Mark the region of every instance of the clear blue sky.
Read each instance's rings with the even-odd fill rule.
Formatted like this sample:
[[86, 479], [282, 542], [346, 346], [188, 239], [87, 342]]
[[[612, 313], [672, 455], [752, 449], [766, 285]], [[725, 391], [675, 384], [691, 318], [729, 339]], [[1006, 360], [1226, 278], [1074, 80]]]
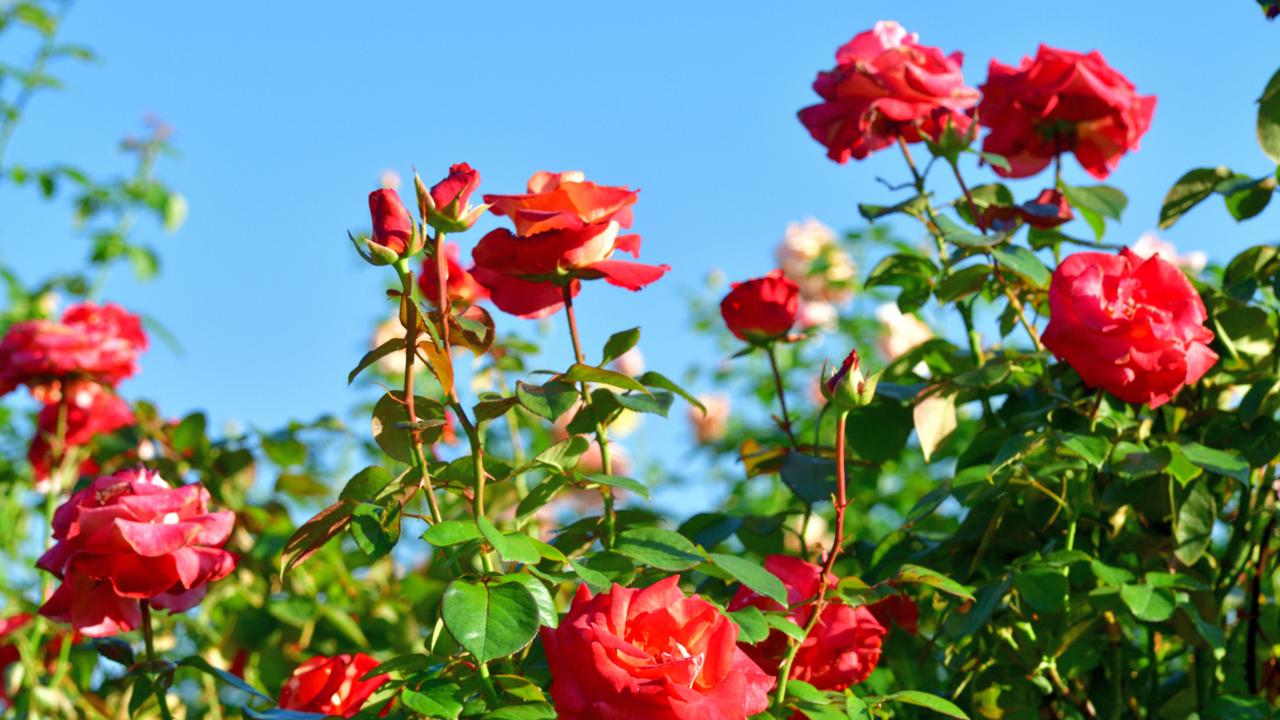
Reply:
[[[811, 215], [839, 229], [857, 224], [855, 204], [892, 198], [874, 177], [905, 178], [899, 156], [886, 151], [861, 164], [833, 165], [794, 118], [795, 110], [813, 101], [810, 83], [844, 41], [881, 19], [897, 19], [928, 44], [965, 51], [969, 84], [982, 83], [990, 57], [1013, 63], [1043, 42], [1072, 50], [1098, 49], [1144, 93], [1160, 97], [1152, 129], [1109, 181], [1131, 194], [1126, 220], [1108, 239], [1127, 243], [1154, 226], [1161, 196], [1184, 169], [1221, 163], [1259, 175], [1269, 166], [1253, 139], [1253, 102], [1280, 59], [1280, 25], [1266, 23], [1251, 0], [1208, 3], [1040, 2], [604, 3], [267, 3], [82, 2], [69, 18], [65, 39], [92, 45], [104, 62], [65, 71], [67, 91], [38, 98], [16, 136], [8, 161], [38, 163], [67, 159], [104, 172], [124, 167], [114, 143], [149, 111], [173, 124], [182, 158], [162, 163], [161, 174], [188, 197], [192, 211], [184, 229], [172, 238], [144, 225], [166, 261], [160, 280], [138, 286], [125, 269], [114, 276], [107, 297], [154, 316], [178, 333], [186, 352], [180, 356], [158, 344], [124, 393], [157, 400], [171, 415], [205, 407], [217, 423], [232, 418], [262, 427], [349, 408], [361, 395], [346, 386], [346, 373], [366, 347], [387, 275], [356, 260], [344, 233], [367, 225], [366, 195], [385, 168], [440, 176], [451, 162], [467, 161], [483, 172], [485, 192], [518, 192], [534, 170], [583, 169], [592, 180], [642, 188], [635, 227], [645, 238], [642, 260], [672, 264], [674, 272], [639, 295], [593, 282], [581, 295], [581, 320], [590, 348], [614, 330], [642, 324], [649, 366], [675, 375], [709, 346], [691, 341], [684, 297], [714, 267], [737, 279], [769, 270], [773, 247], [787, 222]], [[28, 191], [0, 185], [0, 251], [29, 278], [75, 266], [86, 254], [62, 205], [40, 204]], [[1216, 202], [1194, 212], [1166, 236], [1185, 250], [1204, 249], [1217, 259], [1274, 237], [1276, 211], [1237, 227]], [[676, 417], [644, 443], [652, 448], [683, 436], [683, 417]], [[499, 315], [502, 328], [533, 327], [532, 322]], [[1072, 162], [1067, 181], [1086, 180]], [[462, 238], [468, 252], [479, 233]], [[565, 340], [557, 320], [553, 342]], [[976, 183], [992, 177], [974, 169]], [[1046, 179], [1022, 188], [1029, 195]]]

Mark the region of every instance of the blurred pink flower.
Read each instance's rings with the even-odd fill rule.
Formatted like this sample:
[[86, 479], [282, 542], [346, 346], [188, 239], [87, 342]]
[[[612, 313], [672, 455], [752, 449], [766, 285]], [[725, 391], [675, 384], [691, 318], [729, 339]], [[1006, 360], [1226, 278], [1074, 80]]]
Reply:
[[1162, 239], [1153, 232], [1148, 232], [1141, 235], [1137, 241], [1131, 246], [1131, 250], [1137, 255], [1145, 259], [1155, 255], [1183, 269], [1196, 273], [1201, 272], [1207, 264], [1207, 254], [1201, 251], [1194, 251], [1185, 255], [1181, 255], [1173, 244]]
[[725, 436], [731, 409], [731, 402], [728, 395], [721, 393], [699, 395], [698, 399], [706, 408], [705, 414], [695, 406], [689, 406], [689, 418], [695, 432], [695, 436], [699, 444], [708, 444], [716, 442]]

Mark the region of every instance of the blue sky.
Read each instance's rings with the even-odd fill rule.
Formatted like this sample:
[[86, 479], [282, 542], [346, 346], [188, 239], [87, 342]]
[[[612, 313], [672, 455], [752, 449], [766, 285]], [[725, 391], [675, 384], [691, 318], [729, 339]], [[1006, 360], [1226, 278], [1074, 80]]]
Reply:
[[[897, 19], [926, 43], [966, 53], [966, 79], [978, 86], [992, 57], [1013, 63], [1041, 42], [1074, 50], [1098, 49], [1143, 92], [1159, 98], [1152, 129], [1109, 181], [1131, 195], [1125, 222], [1107, 238], [1125, 244], [1154, 227], [1160, 200], [1173, 181], [1190, 167], [1223, 164], [1256, 175], [1269, 169], [1253, 138], [1253, 102], [1275, 67], [1280, 26], [1267, 23], [1251, 0], [1211, 3], [1029, 2], [617, 3], [359, 3], [179, 3], [137, 0], [128, 3], [82, 2], [71, 12], [65, 39], [94, 46], [104, 62], [65, 70], [66, 91], [39, 97], [18, 131], [7, 161], [39, 163], [67, 159], [102, 172], [125, 168], [115, 142], [152, 111], [174, 126], [182, 158], [163, 162], [160, 173], [190, 201], [190, 219], [175, 237], [142, 227], [163, 253], [162, 278], [140, 286], [124, 270], [114, 276], [107, 297], [154, 316], [177, 333], [186, 351], [180, 356], [159, 344], [146, 356], [142, 374], [122, 388], [127, 396], [155, 398], [171, 415], [205, 407], [217, 423], [230, 419], [262, 427], [347, 409], [363, 397], [345, 381], [386, 307], [381, 291], [389, 276], [358, 261], [344, 236], [367, 225], [366, 195], [386, 168], [439, 177], [451, 162], [467, 161], [483, 173], [485, 192], [518, 192], [534, 170], [584, 169], [591, 180], [642, 188], [634, 228], [644, 236], [643, 260], [673, 265], [667, 278], [638, 295], [593, 282], [578, 300], [587, 346], [595, 349], [610, 332], [641, 324], [650, 367], [672, 374], [715, 351], [691, 337], [685, 299], [713, 267], [736, 279], [764, 273], [786, 222], [813, 216], [838, 229], [857, 225], [856, 203], [892, 200], [876, 176], [902, 181], [907, 176], [895, 152], [842, 166], [829, 162], [793, 116], [814, 98], [809, 84], [842, 42], [880, 19]], [[76, 266], [86, 253], [62, 205], [41, 204], [28, 191], [0, 185], [0, 252], [29, 278]], [[1165, 234], [1183, 250], [1201, 249], [1220, 259], [1273, 237], [1274, 213], [1236, 227], [1215, 200]], [[644, 444], [682, 442], [683, 419], [675, 417]], [[558, 318], [550, 336], [567, 364], [570, 354]], [[535, 328], [532, 322], [499, 315], [501, 328]], [[992, 178], [976, 167], [967, 173], [975, 184]], [[1026, 183], [1019, 194], [1031, 195], [1047, 178]], [[1071, 161], [1067, 181], [1087, 180]], [[462, 238], [468, 252], [479, 232]]]

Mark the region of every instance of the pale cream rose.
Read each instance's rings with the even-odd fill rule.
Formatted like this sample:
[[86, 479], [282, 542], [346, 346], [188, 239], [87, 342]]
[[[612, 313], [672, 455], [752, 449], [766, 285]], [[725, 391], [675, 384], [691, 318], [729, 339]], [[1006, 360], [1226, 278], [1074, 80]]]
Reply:
[[698, 400], [706, 407], [705, 415], [697, 406], [690, 406], [688, 417], [693, 426], [696, 439], [701, 444], [708, 444], [716, 442], [723, 438], [726, 433], [731, 410], [731, 401], [728, 395], [721, 393], [712, 393], [698, 396]]
[[934, 337], [933, 331], [914, 314], [903, 314], [895, 303], [887, 303], [879, 306], [876, 311], [876, 316], [882, 327], [877, 343], [878, 347], [890, 362], [894, 361], [911, 350]]
[[637, 377], [641, 375], [645, 372], [645, 363], [643, 355], [638, 347], [632, 347], [615, 359], [612, 363], [613, 368], [618, 372], [631, 377]]
[[1204, 269], [1208, 262], [1207, 254], [1201, 251], [1194, 251], [1185, 255], [1180, 254], [1173, 244], [1161, 238], [1154, 232], [1148, 232], [1141, 235], [1137, 241], [1130, 247], [1131, 251], [1144, 259], [1156, 255], [1167, 261], [1193, 273], [1199, 273]]
[[851, 258], [840, 246], [837, 236], [831, 228], [812, 218], [801, 222], [788, 224], [784, 237], [776, 252], [778, 264], [785, 275], [799, 286], [801, 298], [807, 301], [821, 301], [838, 304], [848, 300], [852, 295], [852, 285], [858, 271]]

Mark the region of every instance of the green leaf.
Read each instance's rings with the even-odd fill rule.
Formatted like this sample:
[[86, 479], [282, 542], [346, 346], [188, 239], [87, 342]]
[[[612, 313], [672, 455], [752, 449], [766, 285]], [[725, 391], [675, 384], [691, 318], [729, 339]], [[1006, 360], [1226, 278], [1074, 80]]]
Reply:
[[895, 577], [895, 583], [902, 584], [923, 584], [934, 588], [938, 590], [970, 601], [974, 600], [971, 588], [961, 584], [941, 573], [921, 566], [910, 564], [903, 564]]
[[904, 690], [883, 697], [883, 701], [893, 701], [913, 705], [931, 710], [941, 715], [959, 720], [969, 720], [969, 716], [953, 703], [943, 698], [919, 691], [911, 690]]
[[788, 595], [786, 586], [775, 576], [758, 563], [738, 556], [711, 552], [710, 556], [715, 565], [726, 571], [742, 584], [759, 594], [774, 600], [784, 607], [788, 605]]
[[525, 573], [514, 573], [506, 575], [501, 578], [502, 582], [518, 583], [524, 587], [534, 599], [537, 605], [539, 621], [541, 625], [553, 628], [557, 627], [559, 618], [553, 597], [541, 580]]
[[643, 564], [663, 570], [674, 572], [685, 570], [703, 561], [695, 545], [685, 537], [675, 532], [659, 528], [643, 527], [627, 530], [619, 535], [615, 544], [614, 550]]
[[763, 613], [757, 608], [753, 606], [746, 606], [740, 610], [727, 613], [739, 628], [739, 634], [738, 641], [753, 644], [763, 641], [769, 636], [769, 626]]
[[531, 464], [540, 464], [562, 473], [572, 470], [578, 463], [581, 457], [590, 448], [590, 442], [584, 437], [575, 435], [565, 439], [538, 453]]
[[1237, 221], [1241, 221], [1254, 217], [1263, 211], [1269, 203], [1274, 193], [1276, 185], [1276, 178], [1269, 174], [1261, 178], [1251, 179], [1246, 176], [1242, 176], [1244, 182], [1234, 188], [1230, 192], [1224, 193], [1224, 203], [1230, 215]]
[[1014, 586], [1031, 609], [1039, 613], [1059, 613], [1065, 608], [1069, 591], [1069, 581], [1060, 569], [1042, 566], [1034, 566], [1016, 572], [1014, 576]]
[[460, 687], [455, 684], [451, 684], [452, 691], [437, 689], [429, 694], [404, 688], [400, 696], [401, 704], [406, 708], [427, 717], [436, 718], [446, 718], [450, 720], [458, 718], [463, 709], [461, 698], [462, 692]]
[[802, 627], [781, 614], [775, 613], [769, 613], [764, 615], [766, 621], [769, 626], [782, 632], [791, 638], [798, 641], [803, 641], [806, 635], [805, 631]]
[[658, 415], [665, 418], [674, 399], [672, 393], [659, 391], [651, 394], [634, 394], [630, 393], [616, 395], [616, 401], [621, 406], [631, 411]]
[[387, 487], [393, 479], [389, 472], [379, 466], [369, 466], [356, 473], [347, 483], [339, 495], [339, 500], [353, 500], [361, 502], [371, 502], [376, 498], [380, 491]]
[[635, 346], [640, 338], [640, 328], [637, 327], [615, 333], [609, 337], [604, 346], [602, 360], [600, 364], [604, 365], [621, 356]]
[[781, 480], [795, 495], [808, 505], [830, 499], [835, 491], [835, 466], [833, 461], [796, 452], [791, 452], [784, 457], [780, 471]]
[[236, 675], [216, 667], [200, 656], [190, 656], [178, 662], [178, 667], [189, 667], [212, 676], [223, 683], [262, 700], [273, 702], [271, 698]]
[[552, 705], [544, 702], [533, 702], [504, 706], [482, 716], [481, 720], [554, 720], [557, 716], [555, 709]]
[[1199, 168], [1191, 170], [1178, 179], [1165, 196], [1159, 215], [1159, 228], [1166, 229], [1173, 226], [1181, 216], [1211, 195], [1219, 182], [1230, 175], [1230, 171], [1223, 167], [1216, 168]]
[[991, 251], [997, 261], [1027, 281], [1032, 287], [1042, 289], [1047, 288], [1052, 274], [1032, 251], [1022, 246], [998, 246]]
[[1212, 533], [1217, 514], [1216, 502], [1205, 481], [1201, 480], [1193, 483], [1186, 498], [1182, 500], [1177, 512], [1177, 522], [1175, 526], [1175, 539], [1177, 543], [1175, 554], [1179, 561], [1188, 566], [1194, 565], [1210, 546]]
[[355, 378], [365, 369], [376, 363], [380, 359], [398, 351], [402, 351], [406, 346], [406, 339], [402, 336], [387, 341], [365, 354], [351, 371], [348, 376], [348, 384], [353, 383]]
[[[408, 427], [409, 415], [403, 392], [392, 391], [383, 394], [375, 405], [372, 418], [372, 430], [375, 442], [391, 458], [410, 465], [414, 459], [414, 446], [411, 432]], [[426, 444], [434, 442], [439, 438], [444, 422], [444, 410], [441, 403], [418, 395], [413, 399], [417, 419], [425, 424], [420, 428], [422, 442]]]
[[647, 371], [637, 379], [646, 387], [663, 389], [676, 394], [695, 407], [699, 409], [705, 414], [706, 408], [700, 401], [679, 385], [659, 373], [652, 371]]
[[1110, 586], [1121, 586], [1134, 580], [1134, 576], [1132, 572], [1122, 568], [1118, 568], [1107, 564], [1097, 559], [1091, 560], [1091, 568], [1096, 578], [1104, 584]]
[[1195, 442], [1182, 444], [1181, 449], [1184, 455], [1193, 463], [1211, 472], [1233, 478], [1243, 483], [1248, 483], [1250, 469], [1248, 463], [1233, 452], [1214, 449]]
[[982, 290], [991, 274], [992, 266], [986, 263], [978, 263], [954, 271], [941, 281], [934, 293], [940, 302], [948, 303], [969, 296]]
[[1259, 100], [1259, 105], [1257, 117], [1257, 134], [1260, 145], [1263, 151], [1272, 162], [1280, 164], [1280, 70], [1271, 77]]
[[401, 507], [397, 502], [385, 507], [367, 503], [362, 503], [354, 509], [351, 518], [351, 533], [359, 549], [372, 560], [379, 559], [389, 553], [399, 539], [400, 531]]
[[517, 517], [522, 520], [546, 504], [563, 488], [569, 480], [563, 476], [550, 477], [533, 487], [517, 507]]
[[539, 610], [537, 602], [525, 587], [517, 582], [480, 583], [457, 579], [449, 583], [443, 595], [441, 610], [444, 623], [457, 642], [481, 663], [516, 653], [532, 641], [539, 627]]
[[1128, 201], [1124, 193], [1117, 189], [1106, 185], [1080, 186], [1072, 186], [1066, 185], [1063, 189], [1064, 194], [1072, 206], [1078, 209], [1086, 210], [1119, 221]]
[[554, 422], [574, 405], [579, 396], [577, 388], [570, 384], [558, 380], [554, 380], [539, 386], [517, 381], [516, 386], [516, 395], [520, 404], [532, 413], [550, 421]]
[[984, 249], [993, 247], [999, 241], [994, 237], [984, 236], [971, 231], [945, 215], [937, 215], [937, 224], [944, 240], [950, 243], [963, 247]]
[[1163, 622], [1171, 617], [1175, 608], [1176, 602], [1172, 591], [1167, 588], [1153, 586], [1146, 584], [1128, 584], [1120, 587], [1120, 597], [1136, 618], [1145, 622]]
[[423, 540], [436, 547], [445, 547], [481, 539], [481, 532], [476, 523], [470, 520], [446, 520], [432, 525], [420, 536]]
[[299, 565], [322, 547], [333, 537], [340, 533], [350, 523], [352, 514], [358, 503], [351, 500], [339, 500], [310, 519], [297, 529], [285, 544], [282, 553], [281, 577]]
[[1059, 432], [1057, 436], [1062, 447], [1069, 452], [1083, 459], [1096, 469], [1100, 469], [1105, 462], [1110, 452], [1110, 443], [1106, 438], [1100, 435], [1087, 435]]
[[633, 492], [647, 500], [649, 497], [649, 489], [642, 483], [634, 479], [618, 476], [614, 476], [598, 474], [585, 476], [587, 481], [600, 485], [623, 489]]
[[583, 364], [574, 364], [558, 379], [563, 382], [568, 383], [590, 382], [648, 394], [647, 388], [639, 381], [624, 374]]
[[501, 417], [518, 404], [520, 400], [516, 397], [496, 397], [478, 402], [473, 408], [473, 412], [476, 422], [488, 421]]

